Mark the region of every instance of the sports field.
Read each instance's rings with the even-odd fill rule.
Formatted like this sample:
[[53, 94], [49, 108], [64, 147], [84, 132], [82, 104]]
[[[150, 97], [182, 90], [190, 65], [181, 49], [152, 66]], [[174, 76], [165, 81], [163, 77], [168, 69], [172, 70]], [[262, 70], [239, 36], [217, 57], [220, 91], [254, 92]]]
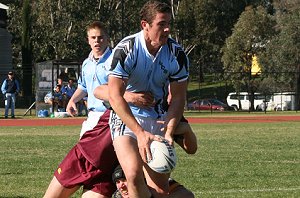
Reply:
[[[300, 115], [292, 116], [223, 116], [219, 117], [211, 116], [189, 119], [198, 139], [199, 148], [197, 154], [189, 156], [182, 152], [179, 147], [175, 147], [179, 158], [177, 167], [172, 174], [174, 178], [193, 191], [197, 197], [296, 197], [300, 197]], [[14, 126], [9, 126], [10, 120], [0, 120], [0, 198], [19, 197], [42, 197], [52, 177], [53, 172], [68, 151], [78, 140], [81, 119], [68, 119], [22, 119], [13, 120]], [[72, 197], [81, 197], [79, 192]], [[25, 125], [31, 121], [36, 124]]]

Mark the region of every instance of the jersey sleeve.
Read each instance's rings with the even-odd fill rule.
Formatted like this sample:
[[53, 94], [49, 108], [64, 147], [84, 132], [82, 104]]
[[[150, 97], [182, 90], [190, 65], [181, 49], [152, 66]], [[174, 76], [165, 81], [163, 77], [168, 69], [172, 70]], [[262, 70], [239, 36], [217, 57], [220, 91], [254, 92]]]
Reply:
[[85, 77], [84, 78], [85, 74], [86, 62], [85, 60], [82, 65], [81, 74], [78, 80], [78, 86], [77, 84], [78, 88], [79, 88], [85, 92], [87, 92]]
[[131, 38], [129, 38], [122, 41], [117, 45], [113, 51], [112, 56], [108, 59], [108, 63], [110, 67], [109, 75], [119, 78], [129, 78], [130, 75], [132, 71], [136, 65], [134, 63], [134, 57], [137, 57], [133, 55], [134, 37]]
[[174, 68], [176, 68], [176, 72], [175, 70], [170, 76], [170, 82], [177, 81], [177, 82], [181, 82], [187, 80], [189, 75], [189, 60], [187, 56], [181, 46], [173, 40], [170, 40], [169, 47], [173, 56], [172, 57], [171, 64], [174, 64]]

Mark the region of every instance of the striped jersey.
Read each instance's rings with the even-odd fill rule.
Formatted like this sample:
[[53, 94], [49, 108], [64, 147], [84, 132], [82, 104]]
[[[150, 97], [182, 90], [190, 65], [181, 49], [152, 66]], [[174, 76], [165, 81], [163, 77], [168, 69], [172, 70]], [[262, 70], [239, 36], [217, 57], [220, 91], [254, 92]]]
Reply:
[[109, 75], [119, 78], [123, 78], [128, 79], [127, 91], [134, 92], [151, 92], [155, 99], [155, 106], [152, 108], [142, 108], [129, 104], [132, 112], [135, 116], [142, 117], [159, 118], [164, 112], [162, 105], [164, 99], [168, 93], [168, 86], [170, 82], [175, 81], [181, 82], [187, 80], [188, 76], [189, 61], [181, 46], [174, 40], [170, 38], [168, 39], [167, 43], [160, 48], [155, 57], [148, 52], [145, 41], [143, 31], [141, 31], [125, 38], [115, 47], [111, 55], [107, 61], [107, 66], [110, 67]]

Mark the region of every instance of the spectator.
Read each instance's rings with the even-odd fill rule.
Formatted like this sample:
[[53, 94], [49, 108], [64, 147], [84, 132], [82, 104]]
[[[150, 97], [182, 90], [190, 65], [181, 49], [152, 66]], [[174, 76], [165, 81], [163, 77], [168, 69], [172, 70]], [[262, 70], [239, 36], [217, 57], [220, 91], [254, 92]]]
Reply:
[[5, 115], [4, 115], [7, 120], [8, 117], [8, 113], [10, 107], [11, 109], [11, 118], [15, 118], [15, 107], [16, 97], [18, 94], [20, 90], [20, 86], [18, 80], [15, 79], [14, 74], [11, 70], [8, 74], [8, 75], [7, 79], [5, 79], [1, 87], [1, 90], [4, 95], [5, 107]]
[[68, 84], [62, 87], [61, 91], [63, 96], [63, 105], [66, 110], [66, 107], [70, 99], [73, 95], [76, 90], [76, 89], [73, 84], [74, 83], [73, 79], [69, 79], [68, 82]]
[[63, 80], [61, 81], [64, 82], [68, 81], [69, 78], [67, 72], [68, 69], [66, 67], [65, 69], [61, 69], [61, 71], [59, 75], [59, 79]]
[[[88, 107], [87, 100], [88, 96], [83, 97], [77, 104], [78, 110], [78, 116], [83, 116], [83, 115], [87, 116], [88, 114], [87, 105]], [[83, 110], [85, 113], [86, 114], [83, 114]]]
[[48, 92], [44, 98], [45, 103], [52, 105], [57, 111], [64, 111], [63, 102], [63, 96], [61, 92], [61, 85], [59, 84], [57, 84], [54, 89], [53, 91], [53, 95], [52, 96], [52, 92]]
[[59, 77], [57, 80], [57, 84], [61, 85], [62, 86], [63, 86], [63, 82], [62, 78]]

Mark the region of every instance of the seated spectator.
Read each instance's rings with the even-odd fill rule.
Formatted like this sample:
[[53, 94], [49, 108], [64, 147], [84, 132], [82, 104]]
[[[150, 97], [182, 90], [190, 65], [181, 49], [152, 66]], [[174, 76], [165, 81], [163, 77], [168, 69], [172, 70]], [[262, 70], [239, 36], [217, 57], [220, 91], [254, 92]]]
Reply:
[[62, 87], [61, 92], [63, 96], [63, 105], [65, 109], [70, 99], [76, 90], [76, 89], [73, 84], [74, 83], [73, 79], [69, 79], [68, 82], [68, 84]]
[[45, 103], [52, 105], [53, 105], [54, 109], [56, 109], [58, 111], [64, 111], [63, 108], [64, 110], [63, 103], [63, 96], [61, 92], [61, 85], [57, 84], [54, 89], [53, 94], [52, 96], [52, 92], [48, 92], [44, 98]]
[[61, 85], [62, 87], [63, 85], [63, 80], [60, 78], [57, 79], [57, 84]]
[[[78, 115], [79, 116], [83, 116], [83, 115], [87, 116], [88, 115], [87, 104], [87, 97], [89, 96], [87, 96], [85, 97], [77, 103]], [[83, 114], [83, 110], [85, 113], [86, 114]]]

